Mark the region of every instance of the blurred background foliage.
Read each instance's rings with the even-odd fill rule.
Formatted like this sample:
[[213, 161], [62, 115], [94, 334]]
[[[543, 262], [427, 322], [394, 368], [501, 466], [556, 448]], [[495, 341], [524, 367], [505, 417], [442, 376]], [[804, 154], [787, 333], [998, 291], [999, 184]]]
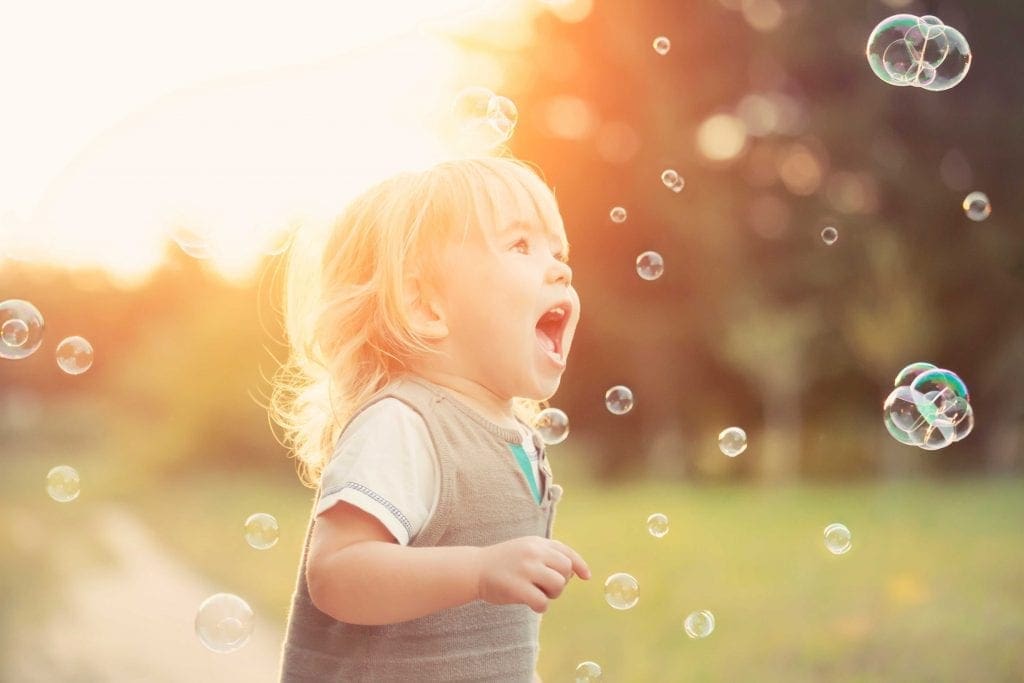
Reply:
[[[503, 91], [521, 110], [511, 152], [538, 165], [557, 194], [567, 226], [583, 315], [562, 387], [551, 401], [570, 415], [572, 437], [551, 450], [556, 474], [587, 489], [574, 509], [571, 489], [560, 515], [567, 541], [581, 541], [599, 571], [625, 557], [602, 540], [621, 519], [587, 520], [606, 502], [614, 511], [637, 508], [652, 497], [696, 526], [714, 518], [705, 541], [744, 530], [753, 514], [780, 526], [836, 504], [895, 548], [925, 538], [928, 552], [899, 558], [909, 569], [895, 577], [897, 602], [924, 603], [993, 581], [986, 608], [1000, 618], [979, 630], [973, 647], [1004, 653], [988, 662], [990, 676], [1008, 676], [1021, 665], [999, 644], [1023, 625], [998, 605], [1020, 605], [1020, 543], [1004, 523], [1020, 512], [1019, 476], [1024, 463], [1024, 212], [1020, 159], [1024, 158], [1024, 44], [1019, 40], [1024, 4], [1000, 3], [723, 0], [700, 2], [596, 2], [580, 22], [539, 13], [527, 46], [504, 48], [499, 30], [456, 37], [467, 51], [496, 57], [506, 75]], [[28, 360], [0, 362], [0, 414], [9, 539], [21, 560], [0, 563], [0, 578], [31, 605], [26, 545], [11, 539], [28, 514], [48, 467], [69, 463], [88, 473], [89, 495], [131, 502], [189, 561], [283, 619], [311, 492], [302, 490], [264, 410], [271, 376], [285, 353], [279, 316], [280, 260], [269, 257], [249, 284], [229, 281], [171, 244], [164, 264], [137, 288], [119, 287], [103, 273], [5, 261], [0, 272], [0, 297], [29, 299], [46, 317], [45, 345]], [[943, 94], [888, 86], [873, 76], [863, 57], [865, 39], [879, 19], [899, 11], [935, 14], [967, 35], [976, 58], [964, 82]], [[968, 439], [929, 454], [894, 442], [883, 427], [880, 408], [899, 369], [920, 360], [954, 370], [968, 383], [977, 423]], [[912, 635], [875, 631], [871, 591], [847, 613], [837, 606], [837, 635], [859, 642], [848, 667], [828, 664], [835, 645], [786, 652], [795, 659], [774, 668], [818, 680], [858, 673], [882, 681], [889, 664], [911, 681], [916, 667], [879, 639], [927, 649], [943, 634], [917, 625], [956, 614], [904, 615]], [[218, 553], [239, 530], [214, 528], [208, 517], [230, 509], [233, 519], [261, 507], [276, 511], [289, 535], [272, 566], [242, 563]], [[943, 488], [861, 489], [877, 481], [930, 477], [985, 476], [953, 496], [966, 511], [902, 522], [871, 517], [872, 494], [896, 515], [944, 508]], [[561, 675], [574, 661], [574, 624], [599, 623], [578, 600], [545, 631], [546, 665]], [[737, 153], [714, 162], [698, 142], [700, 127], [712, 116], [725, 116], [743, 132]], [[63, 375], [52, 360], [56, 341], [74, 333], [88, 338], [96, 350], [94, 366], [82, 376]], [[777, 615], [786, 594], [751, 596], [753, 576], [739, 572], [715, 585], [719, 602], [753, 605]], [[797, 503], [777, 511], [738, 501], [723, 487], [736, 482], [774, 483]], [[945, 539], [941, 518], [985, 534], [949, 576], [920, 578], [969, 538]], [[654, 634], [648, 647], [620, 654], [642, 680], [665, 680], [649, 665], [664, 654]], [[750, 446], [740, 457], [727, 459], [717, 450], [717, 433], [731, 424], [746, 429]], [[607, 412], [603, 393], [617, 383], [633, 389], [637, 405], [624, 417]], [[982, 224], [967, 220], [959, 204], [975, 188], [988, 194], [994, 211]], [[649, 248], [664, 255], [665, 275], [650, 283], [636, 276], [635, 257]], [[739, 681], [741, 665], [723, 650], [699, 671]], [[658, 179], [663, 169], [675, 168], [687, 183], [680, 194], [669, 192]], [[682, 483], [698, 485], [691, 505], [665, 491]], [[736, 558], [720, 547], [703, 561], [721, 570]], [[857, 565], [864, 570], [894, 560], [876, 549]], [[649, 47], [657, 34], [671, 37], [671, 51], [661, 57]], [[787, 550], [773, 558], [781, 582], [794, 555]], [[838, 242], [827, 247], [818, 235], [826, 224], [838, 228]], [[773, 680], [752, 659], [745, 680]], [[948, 670], [971, 677], [970, 652]], [[608, 220], [615, 204], [629, 211], [624, 225]], [[924, 667], [918, 680], [936, 680], [940, 669]], [[848, 493], [828, 487], [857, 481]], [[983, 559], [996, 552], [1001, 570]]]

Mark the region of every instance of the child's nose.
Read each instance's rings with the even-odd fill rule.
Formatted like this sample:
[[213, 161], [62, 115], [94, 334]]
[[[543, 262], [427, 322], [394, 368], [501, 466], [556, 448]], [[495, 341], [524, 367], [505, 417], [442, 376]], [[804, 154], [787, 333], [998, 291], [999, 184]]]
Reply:
[[555, 259], [548, 272], [548, 278], [550, 282], [557, 283], [562, 282], [567, 285], [570, 285], [572, 280], [572, 268], [566, 263]]

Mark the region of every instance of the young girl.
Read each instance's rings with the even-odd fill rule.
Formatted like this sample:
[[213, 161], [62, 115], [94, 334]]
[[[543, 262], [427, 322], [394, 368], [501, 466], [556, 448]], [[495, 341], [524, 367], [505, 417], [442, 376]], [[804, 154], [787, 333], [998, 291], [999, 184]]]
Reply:
[[385, 180], [354, 200], [324, 238], [294, 245], [286, 282], [285, 314], [292, 358], [278, 377], [273, 404], [274, 417], [284, 426], [306, 482], [318, 489], [291, 609], [283, 655], [281, 681], [534, 681], [540, 615], [562, 592], [573, 573], [588, 580], [590, 571], [578, 553], [550, 536], [561, 488], [553, 483], [542, 441], [530, 425], [540, 405], [558, 389], [580, 313], [580, 301], [571, 283], [566, 236], [553, 193], [527, 165], [507, 158], [457, 160]]

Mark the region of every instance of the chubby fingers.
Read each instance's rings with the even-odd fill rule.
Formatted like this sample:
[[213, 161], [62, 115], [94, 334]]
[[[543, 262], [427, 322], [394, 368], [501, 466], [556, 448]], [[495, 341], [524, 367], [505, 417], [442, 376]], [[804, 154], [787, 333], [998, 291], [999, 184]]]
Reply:
[[[571, 572], [588, 581], [591, 577], [590, 569], [582, 557], [573, 549], [567, 545], [559, 541], [552, 539], [552, 542], [559, 552], [569, 560]], [[568, 578], [570, 574], [565, 577]]]

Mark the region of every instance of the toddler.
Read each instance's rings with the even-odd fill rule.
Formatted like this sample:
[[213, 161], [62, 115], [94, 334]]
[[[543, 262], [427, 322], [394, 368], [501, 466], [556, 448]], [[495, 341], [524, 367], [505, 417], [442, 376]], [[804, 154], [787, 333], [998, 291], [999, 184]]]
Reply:
[[572, 285], [565, 232], [553, 193], [529, 166], [506, 157], [447, 161], [421, 172], [401, 174], [378, 184], [352, 202], [324, 238], [293, 244], [286, 281], [285, 320], [292, 357], [276, 378], [272, 407], [275, 419], [283, 425], [305, 481], [318, 488], [287, 626], [280, 680], [290, 683], [302, 681], [535, 681], [540, 614], [561, 594], [573, 573], [588, 580], [591, 572], [577, 552], [550, 536], [561, 488], [554, 484], [542, 441], [530, 426], [541, 404], [557, 391], [580, 315], [580, 300]]

